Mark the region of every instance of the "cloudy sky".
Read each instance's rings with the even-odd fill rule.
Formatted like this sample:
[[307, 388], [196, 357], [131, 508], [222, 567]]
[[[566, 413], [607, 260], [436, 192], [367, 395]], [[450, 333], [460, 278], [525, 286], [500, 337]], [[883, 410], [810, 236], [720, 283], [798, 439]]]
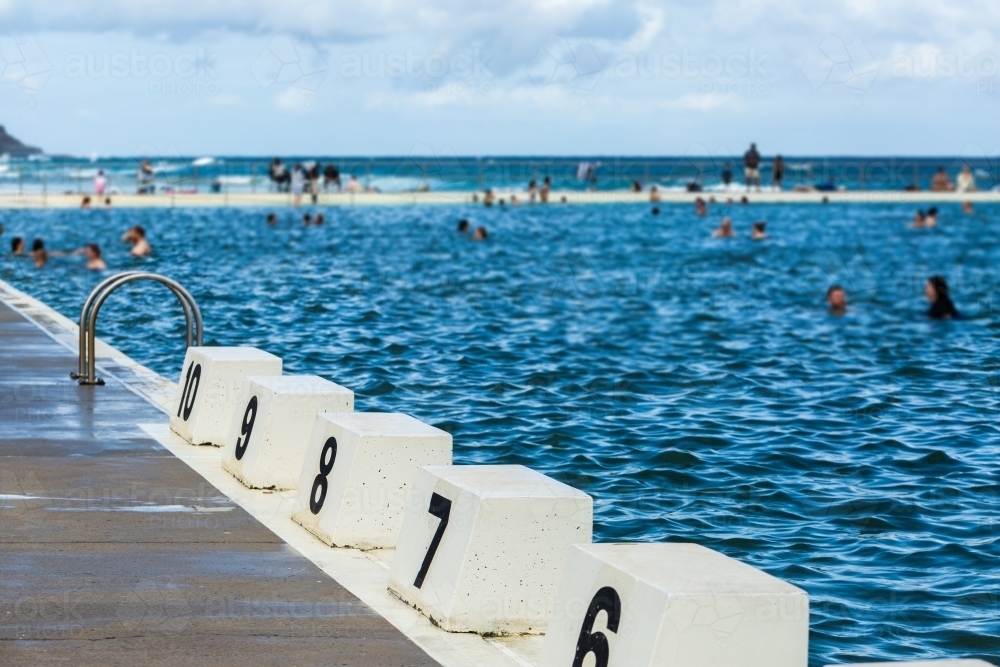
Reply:
[[931, 1], [925, 0], [707, 0], [700, 2], [588, 0], [371, 0], [367, 2], [228, 0], [81, 0], [72, 4], [50, 0], [0, 0], [0, 122], [14, 135], [51, 153], [115, 155], [157, 154], [206, 155], [332, 154], [341, 155], [685, 155], [734, 154], [755, 140], [766, 153], [850, 155], [943, 155], [1000, 153], [1000, 8], [994, 0]]

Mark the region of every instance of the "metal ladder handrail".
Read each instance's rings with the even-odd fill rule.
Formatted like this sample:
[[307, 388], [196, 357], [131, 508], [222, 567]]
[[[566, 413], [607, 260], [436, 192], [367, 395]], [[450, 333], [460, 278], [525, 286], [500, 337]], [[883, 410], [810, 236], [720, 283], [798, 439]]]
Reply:
[[134, 270], [116, 274], [104, 280], [95, 287], [88, 296], [82, 308], [78, 324], [79, 356], [78, 371], [70, 374], [71, 378], [76, 379], [86, 377], [86, 357], [87, 333], [87, 324], [92, 305], [98, 296], [111, 285], [127, 276], [142, 273], [141, 271]]
[[167, 287], [177, 298], [184, 312], [186, 323], [186, 342], [188, 347], [203, 344], [203, 322], [200, 310], [192, 295], [176, 281], [158, 274], [142, 271], [131, 271], [118, 274], [103, 281], [89, 295], [81, 311], [79, 338], [79, 372], [70, 374], [83, 385], [103, 385], [104, 381], [96, 377], [96, 323], [101, 307], [114, 291], [129, 283], [145, 280], [157, 282]]
[[[135, 275], [148, 274], [149, 272], [134, 270], [116, 274], [99, 283], [92, 291], [85, 302], [81, 312], [79, 324], [79, 354], [78, 371], [69, 375], [75, 379], [88, 379], [86, 350], [87, 348], [88, 322], [92, 307], [97, 298], [106, 291], [113, 291], [129, 277]], [[180, 301], [185, 315], [187, 331], [187, 346], [192, 346], [191, 322], [192, 318], [191, 309], [179, 293], [174, 292]]]

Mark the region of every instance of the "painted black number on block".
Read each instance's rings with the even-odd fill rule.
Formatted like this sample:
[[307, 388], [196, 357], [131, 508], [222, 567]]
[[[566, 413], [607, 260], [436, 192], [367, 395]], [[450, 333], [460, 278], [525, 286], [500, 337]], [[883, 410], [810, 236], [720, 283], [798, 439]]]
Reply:
[[328, 485], [328, 476], [332, 471], [337, 453], [337, 441], [335, 437], [329, 437], [325, 443], [321, 453], [319, 465], [319, 474], [315, 477], [310, 494], [310, 512], [315, 515], [320, 512], [325, 501]]
[[620, 597], [612, 587], [603, 587], [596, 593], [591, 602], [585, 616], [576, 648], [575, 655], [572, 667], [582, 667], [584, 659], [588, 653], [593, 653], [596, 659], [596, 667], [607, 667], [609, 659], [609, 646], [607, 638], [602, 632], [593, 632], [593, 627], [598, 613], [603, 610], [608, 614], [607, 629], [613, 633], [617, 633], [620, 621], [621, 609]]
[[246, 452], [254, 425], [257, 413], [258, 404], [258, 400], [256, 396], [252, 396], [246, 408], [241, 427], [241, 437], [237, 437], [235, 454], [237, 460], [241, 460]]
[[183, 420], [187, 421], [191, 414], [198, 389], [200, 385], [201, 369], [201, 364], [195, 365], [193, 361], [189, 366], [186, 374], [184, 387], [179, 404], [178, 409], [177, 416], [181, 417], [183, 411]]
[[431, 563], [437, 550], [449, 520], [452, 501], [433, 492], [428, 510], [431, 515], [439, 518], [440, 522], [432, 539], [415, 580], [414, 585], [417, 589], [421, 588]]

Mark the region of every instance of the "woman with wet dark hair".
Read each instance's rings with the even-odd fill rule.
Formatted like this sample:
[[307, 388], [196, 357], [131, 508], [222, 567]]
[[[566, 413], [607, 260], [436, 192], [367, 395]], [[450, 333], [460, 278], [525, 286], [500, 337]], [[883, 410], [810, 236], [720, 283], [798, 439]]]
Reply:
[[959, 314], [950, 298], [948, 285], [944, 277], [939, 275], [934, 275], [928, 279], [925, 288], [925, 293], [926, 297], [932, 304], [928, 312], [928, 316], [932, 319], [957, 319]]
[[36, 268], [43, 268], [47, 262], [48, 254], [45, 248], [43, 240], [37, 237], [33, 242], [30, 254], [34, 260]]

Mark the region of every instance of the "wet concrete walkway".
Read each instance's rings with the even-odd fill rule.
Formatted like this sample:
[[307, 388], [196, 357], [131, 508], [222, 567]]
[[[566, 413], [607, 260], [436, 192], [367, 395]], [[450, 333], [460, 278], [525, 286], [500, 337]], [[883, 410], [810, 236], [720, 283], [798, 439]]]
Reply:
[[76, 357], [15, 311], [0, 302], [0, 665], [199, 665], [253, 667], [260, 665], [424, 666], [437, 664], [410, 640], [140, 430], [136, 423], [165, 422], [165, 415], [113, 379], [105, 387], [80, 387], [68, 378]]

